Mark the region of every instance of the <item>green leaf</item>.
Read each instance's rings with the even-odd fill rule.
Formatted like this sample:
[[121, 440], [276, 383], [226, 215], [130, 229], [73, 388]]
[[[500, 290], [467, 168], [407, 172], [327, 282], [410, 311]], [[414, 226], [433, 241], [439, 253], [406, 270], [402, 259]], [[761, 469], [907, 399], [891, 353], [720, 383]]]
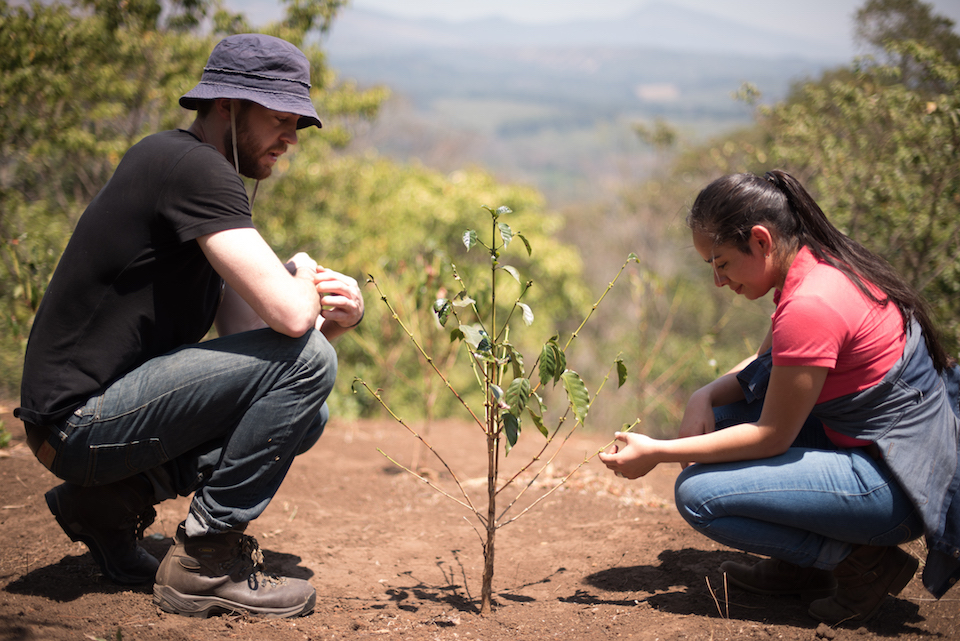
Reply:
[[618, 388], [622, 387], [626, 381], [627, 377], [627, 370], [622, 358], [618, 358], [616, 361], [618, 377]]
[[522, 312], [522, 318], [525, 325], [528, 326], [532, 325], [534, 319], [534, 315], [531, 309], [527, 304], [518, 302], [517, 305], [521, 308]]
[[538, 370], [540, 383], [545, 384], [554, 378], [556, 370], [556, 351], [553, 347], [552, 343], [548, 342], [542, 348], [539, 360]]
[[628, 257], [628, 262], [631, 261], [638, 263], [640, 262], [638, 257], [635, 252], [631, 252]]
[[449, 317], [451, 309], [451, 302], [444, 298], [434, 301], [433, 310], [441, 326], [444, 327]]
[[497, 208], [496, 212], [498, 216], [513, 213], [511, 209], [505, 206], [501, 206]]
[[464, 308], [474, 304], [476, 301], [470, 297], [462, 293], [451, 303], [456, 307]]
[[509, 225], [505, 223], [498, 223], [498, 229], [499, 229], [504, 248], [508, 246], [512, 240], [514, 236], [513, 232]]
[[480, 342], [477, 346], [477, 350], [481, 352], [485, 352], [489, 353], [491, 349], [491, 344], [488, 337], [487, 333], [483, 330], [481, 330], [482, 338]]
[[531, 391], [531, 385], [529, 379], [523, 378], [514, 378], [508, 387], [506, 391], [504, 399], [508, 406], [510, 414], [519, 417], [526, 407]]
[[540, 432], [545, 438], [549, 437], [549, 431], [543, 423], [541, 415], [536, 413], [533, 409], [535, 405], [528, 405], [528, 413], [531, 417], [535, 425]]
[[474, 325], [467, 325], [461, 324], [459, 328], [463, 335], [465, 340], [475, 349], [478, 349], [480, 345], [486, 338], [486, 334], [481, 327]]
[[526, 237], [518, 232], [514, 234], [520, 238], [523, 243], [524, 244], [528, 254], [528, 256], [532, 255], [532, 249], [530, 244]]
[[501, 344], [506, 351], [512, 365], [513, 374], [514, 378], [523, 378], [525, 375], [523, 356], [513, 345], [507, 342]]
[[522, 284], [518, 270], [510, 265], [503, 265], [501, 268], [512, 276], [518, 283]]
[[520, 422], [518, 418], [512, 414], [506, 413], [502, 415], [502, 418], [504, 431], [507, 439], [505, 446], [505, 454], [508, 454], [517, 441], [520, 431]]
[[578, 374], [571, 370], [565, 370], [561, 377], [571, 406], [577, 419], [583, 424], [587, 413], [589, 409], [589, 394], [584, 383]]
[[494, 399], [499, 402], [503, 398], [504, 394], [502, 389], [500, 386], [493, 384], [490, 385], [490, 390], [493, 395]]
[[541, 352], [539, 364], [539, 377], [542, 385], [552, 380], [555, 384], [559, 379], [566, 367], [565, 355], [557, 342], [558, 337], [554, 336], [545, 344]]
[[463, 233], [462, 240], [468, 251], [475, 245], [478, 243], [478, 238], [476, 230], [468, 230]]

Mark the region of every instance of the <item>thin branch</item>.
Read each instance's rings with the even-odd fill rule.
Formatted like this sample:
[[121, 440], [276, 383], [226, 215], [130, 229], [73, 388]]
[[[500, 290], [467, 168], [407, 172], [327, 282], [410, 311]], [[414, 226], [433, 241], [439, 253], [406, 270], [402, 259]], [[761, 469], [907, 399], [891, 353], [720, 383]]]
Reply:
[[403, 465], [387, 454], [382, 449], [377, 448], [378, 452], [395, 465], [423, 482], [438, 492], [462, 506], [470, 510], [485, 524], [485, 519], [479, 511], [471, 505], [453, 496], [435, 484], [425, 477], [417, 473]]
[[[382, 398], [380, 394], [371, 389], [369, 385], [363, 379], [355, 378], [355, 382], [359, 382], [380, 404], [391, 416], [395, 420], [405, 428], [419, 440], [440, 462], [451, 475], [460, 491], [466, 501], [468, 507], [476, 513], [477, 512], [465, 490], [457, 476], [444, 459], [417, 431], [413, 429], [401, 418], [395, 414]], [[419, 476], [415, 472], [414, 475]]]
[[445, 385], [474, 419], [479, 426], [484, 427], [484, 422], [480, 420], [466, 402], [454, 388], [449, 381], [436, 365], [433, 358], [426, 353], [423, 347], [399, 317], [397, 313], [391, 305], [372, 275], [368, 275], [368, 282], [372, 283], [380, 295], [381, 299], [390, 311], [394, 319], [400, 326], [414, 344], [417, 349], [438, 375]]
[[[560, 430], [571, 410], [572, 405], [568, 404], [566, 411], [559, 419], [557, 427], [547, 439], [544, 445], [534, 458], [522, 467], [507, 481], [503, 484], [498, 493], [510, 485], [523, 473], [537, 462], [553, 441]], [[526, 486], [514, 499], [501, 514], [501, 519], [511, 507], [536, 480], [542, 472], [546, 469], [576, 430], [581, 424], [578, 420], [567, 434], [562, 443]], [[614, 361], [589, 404], [591, 406], [595, 403], [609, 378], [611, 373], [616, 365]]]
[[564, 347], [564, 352], [576, 337], [578, 337], [580, 331], [584, 327], [605, 297], [610, 292], [625, 269], [630, 262], [639, 262], [635, 255], [632, 253], [622, 265], [613, 279], [608, 285], [597, 301], [592, 307], [590, 311], [575, 331], [571, 335]]
[[[540, 461], [543, 454], [550, 446], [565, 422], [571, 408], [568, 406], [566, 411], [558, 420], [558, 424], [551, 434], [547, 437], [542, 448], [508, 480], [502, 485], [498, 493], [506, 488], [510, 485], [521, 475], [525, 472], [537, 462]], [[532, 483], [543, 470], [553, 459], [556, 455], [556, 453], [549, 458], [545, 464], [530, 483]], [[505, 511], [509, 509], [519, 496], [518, 495]], [[576, 423], [574, 427], [568, 434], [572, 434], [576, 427]], [[564, 439], [564, 444], [569, 436]], [[562, 448], [562, 444], [558, 449]]]

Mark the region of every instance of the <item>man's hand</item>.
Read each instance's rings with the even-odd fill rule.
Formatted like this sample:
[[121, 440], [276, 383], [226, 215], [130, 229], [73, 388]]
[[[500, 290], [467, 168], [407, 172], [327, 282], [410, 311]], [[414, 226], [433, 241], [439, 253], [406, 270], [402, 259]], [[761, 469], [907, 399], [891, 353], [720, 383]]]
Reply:
[[296, 275], [299, 270], [304, 270], [315, 274], [318, 270], [318, 266], [317, 262], [304, 252], [299, 252], [284, 264], [288, 270], [292, 275]]
[[360, 287], [355, 279], [335, 271], [318, 266], [317, 271], [316, 289], [320, 295], [321, 311], [316, 327], [330, 339], [359, 324], [364, 314], [364, 303]]

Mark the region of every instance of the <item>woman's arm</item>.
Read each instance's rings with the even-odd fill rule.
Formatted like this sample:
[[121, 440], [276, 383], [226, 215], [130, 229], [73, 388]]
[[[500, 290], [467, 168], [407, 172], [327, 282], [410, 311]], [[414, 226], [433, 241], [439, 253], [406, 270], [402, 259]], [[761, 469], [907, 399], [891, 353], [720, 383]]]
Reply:
[[785, 452], [793, 442], [813, 408], [822, 389], [828, 369], [820, 367], [775, 367], [772, 371], [760, 419], [755, 423], [737, 425], [718, 431], [672, 440], [657, 440], [638, 434], [618, 433], [616, 439], [620, 442], [610, 454], [602, 453], [599, 458], [610, 469], [628, 478], [637, 478], [646, 474], [660, 463], [677, 462], [713, 463], [767, 458]]
[[722, 376], [694, 392], [688, 400], [679, 428], [678, 437], [684, 438], [713, 432], [715, 427], [713, 408], [733, 403], [744, 399], [744, 395], [736, 375], [760, 354], [770, 349], [772, 342], [772, 328], [767, 334], [756, 354], [742, 361]]

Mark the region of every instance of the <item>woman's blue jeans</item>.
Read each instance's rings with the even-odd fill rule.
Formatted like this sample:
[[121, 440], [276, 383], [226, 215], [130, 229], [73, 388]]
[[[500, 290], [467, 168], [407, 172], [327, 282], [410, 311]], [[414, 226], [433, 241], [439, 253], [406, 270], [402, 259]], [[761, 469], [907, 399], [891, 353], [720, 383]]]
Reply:
[[[681, 515], [697, 530], [715, 541], [744, 551], [773, 557], [804, 567], [832, 569], [849, 554], [855, 545], [896, 545], [920, 537], [924, 525], [909, 499], [881, 460], [875, 460], [861, 448], [842, 450], [832, 446], [815, 418], [806, 423], [795, 445], [782, 455], [766, 459], [718, 464], [695, 464], [685, 469], [676, 481], [676, 502]], [[717, 408], [717, 429], [758, 419], [762, 400]]]
[[325, 401], [333, 387], [337, 366], [336, 353], [321, 332], [313, 330], [295, 339], [267, 329], [240, 333], [181, 348], [148, 361], [110, 385], [103, 393], [91, 398], [62, 423], [52, 428], [56, 454], [51, 471], [66, 481], [84, 486], [108, 484], [140, 474], [151, 481], [157, 501], [194, 493], [188, 520], [192, 535], [221, 531], [249, 522], [261, 514], [278, 489], [296, 455], [309, 449], [320, 437], [328, 416]]

